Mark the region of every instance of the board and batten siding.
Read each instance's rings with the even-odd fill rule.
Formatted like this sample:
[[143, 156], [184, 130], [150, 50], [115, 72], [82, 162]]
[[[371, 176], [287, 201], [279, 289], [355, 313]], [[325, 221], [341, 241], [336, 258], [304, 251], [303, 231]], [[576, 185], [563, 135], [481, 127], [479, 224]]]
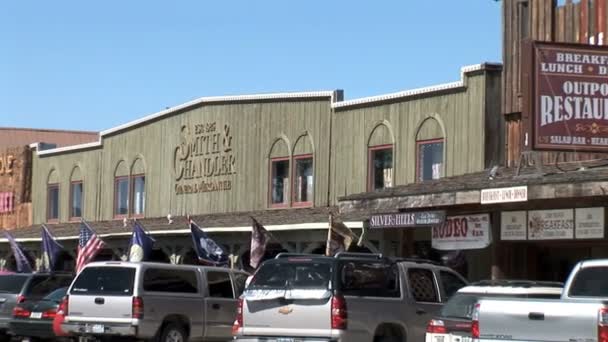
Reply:
[[[291, 155], [300, 136], [307, 135], [308, 142], [299, 141], [297, 151], [312, 152], [314, 159], [314, 206], [328, 206], [330, 125], [331, 115], [331, 100], [329, 96], [319, 98], [255, 101], [243, 101], [204, 103], [112, 133], [102, 136], [102, 145], [94, 148], [41, 155], [34, 154], [33, 189], [33, 223], [38, 224], [46, 221], [47, 179], [51, 170], [56, 170], [60, 179], [60, 222], [68, 222], [70, 173], [75, 165], [79, 165], [84, 185], [84, 218], [92, 221], [113, 220], [114, 190], [114, 175], [119, 162], [124, 162], [131, 173], [135, 161], [139, 159], [137, 169], [145, 168], [145, 217], [162, 217], [168, 214], [177, 215], [237, 212], [268, 209], [269, 161], [271, 148], [276, 139], [283, 139], [288, 142], [288, 150]], [[202, 178], [208, 180], [232, 182], [230, 190], [176, 195], [176, 177], [174, 167], [176, 148], [180, 146], [182, 126], [186, 125], [192, 132], [197, 124], [214, 124], [219, 133], [224, 134], [225, 125], [229, 125], [230, 134], [221, 136], [231, 138], [231, 152], [235, 159], [235, 174]], [[193, 184], [194, 180], [184, 182]]]
[[[345, 195], [365, 192], [367, 185], [368, 161], [368, 147], [389, 143], [394, 138], [393, 170], [393, 181], [396, 186], [415, 182], [416, 172], [416, 145], [417, 137], [422, 140], [444, 137], [444, 176], [451, 176], [480, 171], [502, 162], [504, 157], [504, 124], [500, 112], [500, 66], [491, 65], [473, 72], [466, 72], [463, 76], [463, 86], [434, 91], [387, 100], [336, 108], [333, 118], [332, 147], [332, 202]], [[383, 125], [381, 133], [377, 135], [378, 125]]]

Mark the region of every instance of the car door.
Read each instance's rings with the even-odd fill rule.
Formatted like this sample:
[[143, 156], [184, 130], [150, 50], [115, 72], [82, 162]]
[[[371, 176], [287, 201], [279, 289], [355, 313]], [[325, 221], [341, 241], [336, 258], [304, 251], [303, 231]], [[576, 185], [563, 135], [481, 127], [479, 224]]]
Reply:
[[210, 339], [222, 339], [226, 340], [231, 339], [231, 329], [235, 317], [237, 302], [231, 277], [228, 271], [209, 269], [206, 271], [207, 295], [205, 299], [205, 303], [206, 331], [205, 336]]
[[444, 303], [454, 294], [461, 288], [467, 285], [465, 281], [457, 274], [454, 272], [446, 270], [438, 270], [436, 274], [440, 280], [439, 282], [441, 285], [441, 302]]
[[408, 285], [408, 289], [410, 297], [414, 304], [412, 309], [408, 318], [408, 340], [419, 341], [423, 341], [425, 337], [426, 327], [427, 323], [433, 316], [437, 314], [441, 307], [441, 300], [438, 283], [434, 273], [432, 269], [425, 267], [411, 267], [406, 269], [406, 278]]

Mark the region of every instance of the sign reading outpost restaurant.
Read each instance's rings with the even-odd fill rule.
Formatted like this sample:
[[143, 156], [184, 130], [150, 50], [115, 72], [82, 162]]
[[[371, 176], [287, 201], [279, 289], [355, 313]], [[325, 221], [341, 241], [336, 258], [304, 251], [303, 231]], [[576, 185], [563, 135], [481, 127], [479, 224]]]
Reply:
[[524, 146], [530, 147], [528, 139], [532, 137], [533, 149], [550, 150], [608, 151], [608, 48], [589, 45], [544, 43], [535, 42], [528, 45], [524, 57], [524, 73], [522, 83], [524, 87], [524, 109], [523, 118], [527, 124], [527, 132], [524, 136]]
[[236, 174], [236, 160], [234, 155], [232, 135], [230, 125], [226, 124], [221, 125], [216, 122], [197, 124], [191, 126], [182, 125], [180, 135], [180, 144], [175, 148], [173, 164], [175, 179], [175, 191], [177, 195], [185, 194], [223, 191], [232, 190], [232, 180], [219, 178]]

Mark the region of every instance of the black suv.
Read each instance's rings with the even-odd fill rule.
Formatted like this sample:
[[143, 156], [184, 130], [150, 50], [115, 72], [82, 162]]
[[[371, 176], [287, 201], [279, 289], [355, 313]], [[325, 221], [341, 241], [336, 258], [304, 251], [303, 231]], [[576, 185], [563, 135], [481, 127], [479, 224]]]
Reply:
[[56, 289], [69, 286], [73, 278], [72, 274], [44, 273], [37, 273], [35, 274], [6, 274], [0, 275], [0, 341], [9, 341], [11, 337], [9, 329], [9, 322], [12, 317], [13, 310], [17, 303], [21, 303], [32, 300], [36, 301], [41, 299], [49, 293]]

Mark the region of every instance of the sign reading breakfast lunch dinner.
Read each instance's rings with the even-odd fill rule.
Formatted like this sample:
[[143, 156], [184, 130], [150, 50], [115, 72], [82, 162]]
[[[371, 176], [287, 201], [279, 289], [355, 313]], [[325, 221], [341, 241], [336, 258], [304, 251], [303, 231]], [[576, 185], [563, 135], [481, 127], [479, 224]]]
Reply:
[[232, 182], [231, 177], [237, 173], [233, 145], [233, 138], [230, 125], [215, 122], [190, 125], [182, 125], [180, 133], [180, 143], [174, 150], [173, 166], [175, 178], [175, 191], [177, 195], [185, 194], [227, 191], [232, 189]]
[[563, 45], [563, 44], [537, 44], [535, 45], [534, 82], [534, 148], [548, 150], [578, 150], [597, 151], [608, 150], [608, 49], [600, 47]]

